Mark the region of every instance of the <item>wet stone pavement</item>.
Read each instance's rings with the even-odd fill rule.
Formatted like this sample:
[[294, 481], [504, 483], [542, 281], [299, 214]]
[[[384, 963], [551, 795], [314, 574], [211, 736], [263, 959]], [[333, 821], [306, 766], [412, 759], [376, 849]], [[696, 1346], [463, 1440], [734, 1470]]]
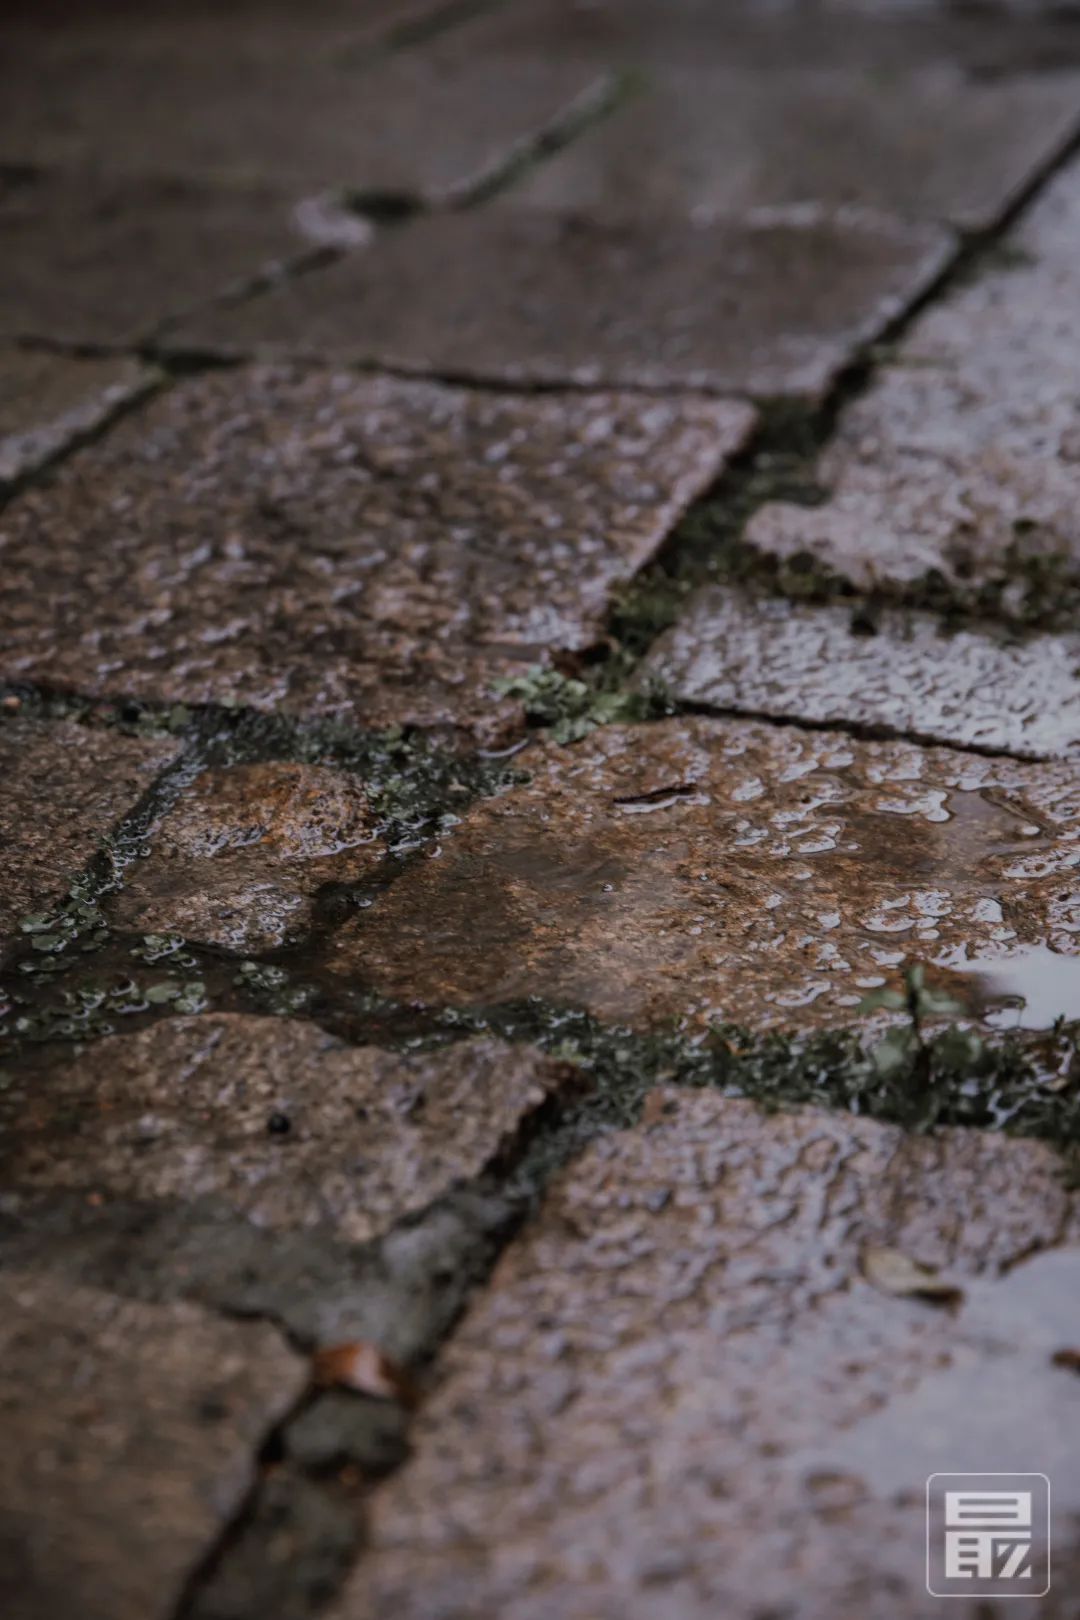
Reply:
[[[1015, 1620], [1077, 1620], [1080, 1565], [1080, 18], [1073, 6], [673, 0], [241, 0], [228, 7], [45, 3], [11, 13], [0, 64], [0, 1569], [3, 1620], [132, 1620], [925, 1620], [924, 1482], [935, 1471], [1042, 1472], [1052, 1479], [1052, 1590], [1013, 1602]], [[987, 1620], [977, 1594], [950, 1612]]]

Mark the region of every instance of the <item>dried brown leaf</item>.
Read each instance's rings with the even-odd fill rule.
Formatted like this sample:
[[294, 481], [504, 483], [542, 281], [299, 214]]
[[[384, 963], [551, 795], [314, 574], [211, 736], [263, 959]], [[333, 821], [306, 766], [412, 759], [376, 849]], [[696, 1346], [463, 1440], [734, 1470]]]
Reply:
[[388, 1357], [373, 1342], [360, 1340], [328, 1347], [316, 1352], [313, 1361], [313, 1373], [315, 1384], [326, 1387], [333, 1386], [350, 1389], [370, 1396], [397, 1401], [406, 1406], [416, 1405], [417, 1391], [409, 1375]]

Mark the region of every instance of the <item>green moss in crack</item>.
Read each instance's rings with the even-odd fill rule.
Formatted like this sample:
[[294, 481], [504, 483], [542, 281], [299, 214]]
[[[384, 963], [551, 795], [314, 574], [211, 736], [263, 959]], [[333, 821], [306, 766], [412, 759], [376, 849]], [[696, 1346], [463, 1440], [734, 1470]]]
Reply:
[[628, 691], [615, 684], [607, 684], [614, 672], [604, 664], [594, 679], [581, 679], [565, 675], [556, 670], [535, 666], [524, 673], [498, 682], [494, 689], [498, 695], [515, 698], [522, 703], [530, 724], [548, 728], [554, 741], [564, 744], [579, 740], [600, 726], [652, 719], [674, 711], [672, 701], [660, 683], [653, 683], [644, 690]]
[[463, 754], [424, 733], [401, 727], [366, 733], [340, 722], [302, 723], [283, 716], [240, 711], [234, 714], [218, 711], [204, 721], [201, 734], [202, 756], [207, 764], [217, 766], [277, 759], [332, 767], [360, 775], [376, 815], [380, 834], [392, 851], [405, 851], [426, 838], [438, 836], [475, 797], [501, 792], [521, 779], [506, 758], [482, 753]]
[[88, 1042], [116, 1032], [126, 1020], [148, 1015], [198, 1013], [207, 1007], [206, 983], [192, 974], [120, 976], [106, 980], [88, 979], [74, 985], [49, 987], [49, 991], [30, 999], [12, 997], [0, 1019], [0, 1051], [11, 1055], [20, 1049], [51, 1042]]
[[712, 1088], [774, 1108], [807, 1105], [844, 1110], [919, 1131], [952, 1124], [1046, 1138], [1067, 1155], [1080, 1152], [1080, 1022], [1061, 1023], [1045, 1033], [1015, 1032], [989, 1040], [958, 1024], [928, 1032], [924, 1021], [947, 1013], [941, 1001], [923, 999], [913, 1039], [906, 1025], [877, 1037], [842, 1028], [799, 1037], [783, 1032], [760, 1034], [729, 1024], [692, 1038], [677, 1031], [646, 1034], [604, 1026], [586, 1014], [532, 1001], [487, 1010], [444, 1010], [435, 1021], [444, 1032], [462, 1035], [483, 1031], [530, 1043], [581, 1067], [587, 1084], [580, 1097], [543, 1122], [515, 1174], [513, 1192], [526, 1197], [544, 1184], [548, 1176], [598, 1134], [635, 1123], [647, 1092], [658, 1084]]

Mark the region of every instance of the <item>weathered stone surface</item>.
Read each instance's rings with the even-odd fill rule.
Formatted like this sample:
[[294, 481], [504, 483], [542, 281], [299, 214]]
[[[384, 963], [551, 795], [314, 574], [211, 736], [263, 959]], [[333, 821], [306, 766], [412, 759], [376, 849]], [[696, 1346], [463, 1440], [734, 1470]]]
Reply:
[[111, 1200], [210, 1199], [274, 1229], [315, 1227], [348, 1242], [365, 1242], [482, 1171], [507, 1146], [520, 1124], [573, 1072], [527, 1049], [479, 1039], [433, 1053], [408, 1054], [347, 1046], [310, 1023], [224, 1014], [161, 1021], [134, 1035], [112, 1036], [6, 1090], [0, 1103], [5, 1119], [5, 1185], [25, 1191], [68, 1188], [92, 1190]]
[[300, 355], [385, 363], [397, 369], [518, 383], [669, 387], [771, 394], [813, 395], [935, 277], [949, 255], [950, 238], [936, 227], [863, 216], [828, 217], [812, 210], [750, 222], [606, 221], [534, 210], [493, 209], [485, 213], [427, 218], [381, 238], [371, 250], [228, 311], [208, 312], [181, 327], [173, 340], [182, 348]]
[[101, 33], [109, 36], [113, 47], [130, 47], [133, 42], [168, 40], [175, 48], [212, 43], [219, 49], [238, 47], [249, 41], [252, 28], [271, 33], [272, 40], [294, 48], [308, 35], [324, 39], [329, 29], [332, 46], [382, 37], [433, 17], [445, 0], [309, 0], [301, 7], [292, 0], [230, 0], [225, 10], [218, 0], [192, 0], [179, 15], [171, 0], [104, 0], [90, 11], [77, 0], [31, 0], [11, 6], [12, 38], [25, 48], [31, 35], [63, 26], [65, 36], [89, 42]]
[[26, 913], [46, 908], [63, 894], [65, 884], [79, 872], [109, 830], [133, 807], [154, 777], [176, 753], [175, 742], [127, 737], [113, 731], [92, 729], [67, 721], [49, 723], [9, 716], [0, 720], [0, 843], [3, 847], [3, 882], [0, 886], [0, 936], [9, 932]]
[[278, 762], [227, 767], [202, 773], [149, 832], [150, 856], [140, 861], [109, 908], [113, 920], [124, 929], [181, 934], [190, 939], [253, 952], [276, 947], [311, 924], [314, 895], [322, 883], [354, 881], [378, 862], [373, 814], [357, 777], [325, 768]]
[[833, 206], [859, 204], [912, 216], [947, 219], [966, 228], [986, 228], [1080, 125], [1080, 74], [971, 84], [954, 68], [944, 66], [896, 76], [792, 68], [765, 72], [723, 69], [665, 76], [528, 175], [511, 193], [514, 203], [635, 217], [685, 212], [724, 213], [813, 202]]
[[850, 1023], [867, 990], [895, 979], [904, 961], [938, 964], [946, 977], [1042, 943], [1075, 960], [1080, 904], [1074, 876], [1080, 853], [1080, 799], [1073, 765], [1037, 765], [748, 723], [701, 719], [602, 729], [572, 748], [542, 745], [517, 756], [532, 781], [473, 806], [433, 859], [421, 860], [336, 938], [328, 965], [396, 997], [435, 1003], [495, 1003], [535, 995], [641, 1029], [680, 1019], [694, 1026], [711, 1019], [793, 1028]]
[[137, 399], [155, 385], [154, 372], [130, 359], [72, 359], [41, 351], [6, 349], [0, 352], [0, 486], [25, 476], [85, 435], [102, 426], [119, 410]]
[[164, 1620], [173, 1614], [191, 1571], [212, 1548], [251, 1485], [260, 1442], [302, 1393], [308, 1369], [269, 1325], [226, 1321], [187, 1304], [149, 1306], [46, 1275], [7, 1269], [0, 1273], [0, 1401], [5, 1438], [0, 1458], [0, 1605], [13, 1620], [54, 1620], [73, 1606], [85, 1620]]
[[[806, 1620], [926, 1620], [924, 1480], [935, 1468], [1042, 1469], [1053, 1477], [1059, 1532], [1080, 1509], [1080, 1471], [1068, 1431], [1080, 1417], [1080, 1383], [1050, 1358], [1080, 1333], [1080, 1222], [1054, 1154], [1043, 1145], [959, 1130], [915, 1139], [873, 1123], [811, 1112], [774, 1116], [712, 1094], [661, 1091], [650, 1097], [642, 1127], [601, 1140], [557, 1181], [535, 1223], [510, 1250], [443, 1355], [442, 1384], [417, 1420], [413, 1461], [374, 1497], [369, 1544], [333, 1620], [395, 1614], [406, 1620], [590, 1620], [788, 1616]], [[965, 1292], [956, 1311], [877, 1292], [861, 1275], [867, 1245], [886, 1245], [947, 1272]], [[1063, 1545], [1057, 1599], [1025, 1614], [1062, 1620], [1071, 1612], [1070, 1547]], [[951, 1606], [970, 1620], [985, 1611], [963, 1601]]]
[[1030, 71], [1054, 72], [1080, 64], [1080, 42], [1063, 5], [1001, 5], [966, 8], [928, 3], [881, 5], [875, 0], [806, 5], [717, 4], [713, 0], [562, 0], [522, 0], [495, 8], [472, 32], [477, 50], [555, 53], [654, 73], [677, 69], [738, 67], [779, 71], [794, 64], [821, 69], [840, 67], [872, 74], [885, 84], [891, 75], [933, 64], [953, 63], [975, 76], [1003, 77]]
[[985, 267], [980, 277], [925, 313], [865, 395], [849, 410], [817, 473], [833, 497], [819, 508], [767, 505], [752, 520], [747, 537], [764, 550], [784, 556], [806, 551], [860, 585], [916, 582], [933, 570], [967, 587], [1002, 573], [1021, 576], [1034, 559], [1060, 559], [1074, 567], [1080, 555], [1080, 406], [1076, 386], [1080, 316], [1080, 165], [1074, 164], [1048, 188], [1007, 243], [1009, 262]]
[[0, 265], [0, 337], [37, 337], [66, 342], [129, 345], [145, 340], [169, 317], [176, 317], [250, 283], [258, 275], [311, 252], [313, 247], [290, 217], [290, 205], [280, 195], [198, 187], [184, 182], [119, 181], [57, 176], [24, 181], [0, 193], [0, 225], [6, 246]]
[[1073, 755], [1080, 747], [1080, 637], [1043, 635], [1032, 639], [968, 630], [947, 630], [930, 615], [886, 612], [870, 616], [846, 606], [805, 607], [783, 600], [758, 599], [718, 587], [701, 590], [673, 628], [664, 634], [645, 662], [644, 675], [662, 679], [680, 699], [754, 714], [819, 722], [850, 722], [929, 740], [997, 750], [1035, 759]]
[[464, 38], [369, 65], [346, 34], [332, 42], [307, 31], [250, 26], [242, 33], [200, 29], [188, 38], [153, 31], [119, 43], [111, 30], [90, 37], [46, 34], [21, 39], [0, 64], [0, 158], [10, 163], [45, 163], [118, 175], [195, 177], [214, 184], [260, 181], [293, 191], [339, 185], [366, 195], [404, 194], [448, 201], [485, 180], [604, 93], [605, 74], [582, 61], [561, 58], [478, 56]]
[[495, 732], [515, 710], [491, 696], [492, 681], [561, 647], [584, 648], [599, 634], [610, 593], [648, 559], [688, 502], [711, 482], [751, 428], [751, 413], [740, 404], [575, 394], [521, 399], [398, 380], [256, 369], [206, 375], [180, 385], [65, 465], [46, 489], [26, 491], [0, 522], [0, 548], [5, 584], [0, 669], [7, 674], [71, 682], [82, 690], [183, 700], [233, 700], [266, 708], [348, 715], [365, 725], [452, 723]]

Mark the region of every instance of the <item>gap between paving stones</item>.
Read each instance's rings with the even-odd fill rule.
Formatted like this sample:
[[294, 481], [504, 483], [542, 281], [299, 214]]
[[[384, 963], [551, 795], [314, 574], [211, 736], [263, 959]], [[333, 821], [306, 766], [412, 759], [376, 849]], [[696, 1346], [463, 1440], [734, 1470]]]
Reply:
[[[463, 1196], [498, 1200], [506, 1214], [497, 1233], [476, 1231], [466, 1249], [467, 1288], [480, 1288], [502, 1250], [527, 1217], [553, 1173], [599, 1134], [637, 1119], [646, 1094], [658, 1081], [751, 1095], [771, 1106], [801, 1101], [844, 1106], [918, 1127], [941, 1121], [1030, 1129], [1067, 1147], [1080, 1138], [1076, 1109], [1052, 1083], [1074, 1075], [1080, 1049], [1080, 1031], [1075, 1026], [1026, 1043], [1007, 1039], [993, 1049], [977, 1050], [953, 1033], [918, 1043], [897, 1073], [885, 1074], [842, 1029], [798, 1044], [775, 1037], [755, 1041], [739, 1030], [718, 1031], [709, 1043], [628, 1035], [579, 1014], [536, 1004], [463, 1013], [450, 1008], [425, 1015], [362, 998], [352, 1007], [344, 996], [337, 1005], [261, 1009], [299, 1012], [355, 1041], [361, 1039], [440, 1044], [486, 1030], [582, 1064], [593, 1085], [579, 1100], [553, 1101], [518, 1134], [503, 1162], [460, 1190]], [[235, 1567], [242, 1584], [247, 1570], [264, 1562], [268, 1538], [281, 1516], [299, 1528], [301, 1570], [333, 1568], [335, 1585], [362, 1544], [362, 1509], [369, 1486], [309, 1477], [302, 1467], [278, 1461], [288, 1444], [288, 1423], [277, 1425], [260, 1445], [261, 1477], [192, 1580], [177, 1612], [177, 1620], [217, 1620]], [[178, 710], [144, 719], [147, 707], [133, 704], [126, 719], [121, 705], [112, 710], [113, 724], [187, 732], [189, 747], [122, 824], [97, 862], [97, 897], [122, 877], [124, 861], [134, 859], [148, 820], [213, 753], [229, 759], [285, 751], [311, 758], [305, 728], [245, 714], [192, 716]], [[291, 1323], [269, 1310], [231, 1309], [220, 1301], [214, 1306], [226, 1315], [266, 1318], [296, 1340]], [[459, 1300], [450, 1320], [439, 1323], [428, 1353], [436, 1356], [463, 1301]], [[441, 1215], [440, 1201], [404, 1224], [414, 1231]], [[310, 951], [310, 938], [276, 957], [301, 961]], [[311, 1391], [290, 1415], [291, 1423], [316, 1407]], [[79, 699], [54, 700], [53, 710], [69, 714], [80, 707]], [[972, 1072], [983, 1066], [986, 1087], [973, 1095]], [[201, 964], [228, 958], [190, 948]], [[149, 1016], [163, 1017], [173, 1008], [159, 1003]], [[191, 737], [202, 737], [198, 753], [190, 745]], [[378, 1264], [379, 1244], [372, 1246], [372, 1262]], [[315, 1606], [304, 1596], [302, 1614]]]
[[[853, 1056], [854, 1038], [842, 1029], [803, 1043], [801, 1052], [778, 1036], [740, 1048], [740, 1031], [719, 1032], [714, 1049], [670, 1039], [636, 1037], [605, 1029], [583, 1015], [531, 1005], [477, 1014], [446, 1009], [429, 1019], [428, 1037], [436, 1041], [460, 1038], [478, 1028], [499, 1030], [607, 1072], [590, 1097], [568, 1107], [556, 1108], [517, 1148], [501, 1179], [502, 1190], [519, 1200], [519, 1221], [553, 1171], [601, 1131], [635, 1116], [650, 1086], [662, 1078], [680, 1084], [713, 1085], [779, 1103], [804, 1099], [835, 1106], [838, 1078], [846, 1088], [845, 1105], [888, 1118], [899, 1096], [863, 1056]], [[1006, 1038], [990, 1058], [1004, 1096], [979, 1119], [966, 1074], [953, 1100], [947, 1100], [942, 1080], [950, 1061], [967, 1056], [960, 1048], [943, 1047], [929, 1118], [904, 1122], [925, 1125], [937, 1119], [987, 1125], [1017, 1124], [1034, 1097], [1037, 1111], [1047, 1103], [1043, 1085], [1047, 1071], [1070, 1076], [1080, 1050], [1080, 1031], [1071, 1025], [1029, 1043]], [[816, 420], [778, 428], [774, 419], [740, 471], [743, 483], [733, 493], [730, 473], [721, 496], [731, 506], [731, 494], [746, 494], [757, 479], [788, 478], [790, 466], [809, 464], [802, 444], [808, 436], [822, 443], [842, 403], [864, 388], [873, 369], [865, 358], [847, 373]], [[125, 820], [88, 871], [90, 905], [119, 881], [150, 818], [206, 760], [206, 753], [191, 752], [192, 730], [188, 716], [176, 716], [176, 724], [190, 746]], [[636, 637], [634, 663], [662, 625], [650, 624], [649, 591], [662, 598], [666, 584], [678, 578], [688, 546], [686, 533], [676, 532], [660, 579], [639, 578], [630, 599], [612, 617], [624, 643]], [[177, 1616], [197, 1615], [200, 1589], [240, 1546], [246, 1526], [256, 1519], [262, 1486], [257, 1486], [190, 1584]], [[1029, 1120], [1037, 1133], [1075, 1142], [1080, 1124], [1062, 1101], [1060, 1111]], [[1018, 1105], [1008, 1090], [1028, 1061], [1023, 1046], [1039, 1052], [1046, 1069]], [[974, 267], [987, 243], [968, 244], [935, 291]], [[762, 467], [762, 454], [766, 455], [790, 458], [788, 471]], [[278, 1426], [263, 1443], [263, 1459], [275, 1450], [284, 1426]], [[920, 1053], [934, 1049], [934, 1040], [920, 1044], [916, 1058], [926, 1068]], [[131, 705], [133, 715], [146, 716], [148, 705]], [[858, 734], [850, 725], [819, 728]], [[157, 723], [173, 729], [167, 716], [154, 716]], [[307, 940], [287, 954], [304, 955]], [[69, 698], [67, 713], [81, 701]]]

